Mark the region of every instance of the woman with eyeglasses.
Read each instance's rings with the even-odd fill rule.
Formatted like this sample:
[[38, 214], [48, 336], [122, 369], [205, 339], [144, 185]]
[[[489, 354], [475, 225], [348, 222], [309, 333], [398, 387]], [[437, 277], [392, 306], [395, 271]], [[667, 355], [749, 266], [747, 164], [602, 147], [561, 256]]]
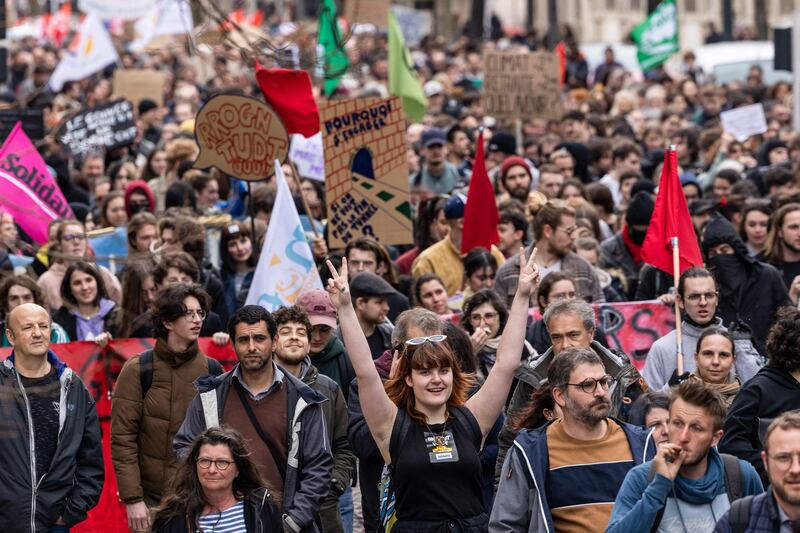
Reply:
[[116, 321], [116, 315], [119, 311], [115, 302], [108, 298], [104, 282], [98, 269], [92, 264], [81, 261], [75, 261], [67, 269], [61, 285], [61, 298], [64, 303], [54, 315], [54, 321], [61, 325], [73, 341], [93, 341], [101, 347], [105, 347], [113, 337], [110, 331], [112, 326]]
[[[509, 313], [505, 305], [497, 293], [490, 289], [481, 289], [464, 302], [461, 318], [461, 326], [469, 333], [473, 346], [474, 351], [479, 361], [477, 376], [478, 381], [483, 382], [496, 362], [498, 348], [509, 318]], [[523, 359], [535, 353], [531, 345], [525, 340], [521, 353]]]
[[[83, 224], [76, 220], [65, 220], [56, 229], [54, 242], [49, 243], [49, 259], [50, 265], [47, 271], [41, 275], [37, 281], [51, 307], [52, 312], [57, 311], [63, 304], [61, 296], [61, 286], [67, 270], [71, 263], [75, 261], [86, 261], [90, 253], [85, 229]], [[98, 265], [99, 271], [110, 299], [117, 303], [121, 302], [121, 286], [119, 280], [105, 267]]]
[[538, 281], [539, 273], [534, 261], [536, 248], [528, 259], [521, 248], [519, 283], [503, 337], [498, 348], [496, 363], [480, 390], [466, 399], [474, 377], [462, 372], [455, 356], [442, 335], [409, 339], [403, 346], [394, 373], [384, 386], [373, 362], [370, 349], [353, 308], [349, 290], [347, 261], [338, 272], [328, 261], [332, 275], [328, 287], [332, 302], [337, 309], [343, 337], [357, 377], [364, 417], [385, 463], [391, 466], [391, 489], [395, 497], [393, 533], [436, 531], [481, 532], [488, 530], [488, 520], [483, 503], [480, 455], [481, 443], [493, 426], [507, 398], [523, 345], [529, 298]]
[[152, 533], [189, 533], [218, 531], [228, 533], [283, 533], [282, 521], [270, 491], [262, 479], [241, 435], [229, 426], [218, 426], [206, 430], [196, 438], [188, 455], [179, 467], [174, 479], [173, 489], [165, 495], [154, 517]]

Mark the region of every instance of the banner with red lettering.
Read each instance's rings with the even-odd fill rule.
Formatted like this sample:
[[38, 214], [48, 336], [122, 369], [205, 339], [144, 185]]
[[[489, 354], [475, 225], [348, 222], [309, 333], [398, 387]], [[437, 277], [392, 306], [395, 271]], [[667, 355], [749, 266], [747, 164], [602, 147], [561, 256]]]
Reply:
[[[105, 482], [98, 505], [89, 513], [87, 520], [74, 527], [70, 531], [81, 533], [128, 533], [126, 510], [117, 495], [117, 484], [111, 459], [110, 446], [110, 426], [111, 400], [116, 380], [125, 362], [130, 358], [152, 348], [154, 344], [153, 339], [122, 339], [111, 341], [104, 350], [92, 342], [75, 342], [49, 345], [59, 358], [80, 376], [95, 400], [102, 433], [102, 439], [105, 468]], [[236, 356], [230, 343], [222, 347], [214, 345], [209, 338], [200, 338], [199, 343], [200, 350], [207, 355], [216, 359], [228, 370], [236, 363]], [[12, 348], [0, 348], [0, 358], [5, 359], [11, 352]]]

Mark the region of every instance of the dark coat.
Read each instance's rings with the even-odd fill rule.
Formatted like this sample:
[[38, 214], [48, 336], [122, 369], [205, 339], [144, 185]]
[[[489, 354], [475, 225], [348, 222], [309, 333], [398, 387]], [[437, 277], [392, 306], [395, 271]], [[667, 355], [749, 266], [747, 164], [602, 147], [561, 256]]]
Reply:
[[[244, 516], [247, 533], [283, 533], [283, 528], [279, 511], [275, 505], [269, 492], [264, 489], [257, 489], [249, 494], [244, 500]], [[173, 517], [164, 523], [155, 524], [151, 533], [197, 533], [200, 529], [195, 527], [197, 516], [188, 517], [180, 515]]]

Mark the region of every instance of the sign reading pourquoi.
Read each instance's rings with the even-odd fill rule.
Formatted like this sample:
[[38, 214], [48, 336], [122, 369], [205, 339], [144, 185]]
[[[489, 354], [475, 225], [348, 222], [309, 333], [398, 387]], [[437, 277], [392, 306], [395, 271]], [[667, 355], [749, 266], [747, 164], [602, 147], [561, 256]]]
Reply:
[[289, 139], [286, 129], [277, 114], [266, 104], [253, 98], [229, 95], [221, 95], [210, 99], [197, 115], [195, 126], [195, 135], [201, 150], [193, 168], [203, 168], [214, 167], [237, 178], [250, 181], [262, 180], [272, 175], [274, 171], [274, 160], [285, 161], [289, 146]]
[[400, 99], [394, 96], [388, 99], [372, 98], [328, 101], [319, 105], [325, 164], [326, 196], [330, 217], [328, 221], [330, 247], [342, 247], [351, 240], [363, 235], [374, 237], [384, 244], [406, 244], [412, 242], [412, 226], [409, 201], [405, 120]]

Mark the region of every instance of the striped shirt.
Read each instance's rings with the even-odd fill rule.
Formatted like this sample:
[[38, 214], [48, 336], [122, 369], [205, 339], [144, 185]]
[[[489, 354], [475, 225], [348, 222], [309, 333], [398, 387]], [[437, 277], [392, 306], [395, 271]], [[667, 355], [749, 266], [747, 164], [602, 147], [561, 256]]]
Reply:
[[206, 515], [202, 515], [199, 520], [199, 525], [202, 532], [207, 533], [246, 533], [246, 528], [244, 514], [243, 502], [240, 501], [235, 504], [221, 513], [213, 513]]
[[612, 508], [617, 494], [627, 473], [635, 465], [629, 444], [623, 428], [609, 418], [608, 430], [603, 438], [587, 441], [574, 439], [567, 434], [560, 420], [547, 427], [547, 439], [549, 466], [546, 492], [556, 531], [562, 532], [604, 531], [610, 519]]

